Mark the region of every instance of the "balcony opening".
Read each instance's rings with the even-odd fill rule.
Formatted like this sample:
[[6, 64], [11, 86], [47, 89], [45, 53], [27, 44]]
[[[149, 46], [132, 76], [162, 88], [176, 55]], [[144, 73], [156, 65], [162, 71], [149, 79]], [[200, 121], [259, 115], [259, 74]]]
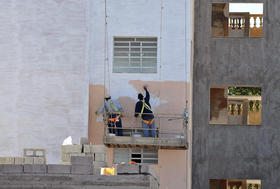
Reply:
[[261, 180], [257, 180], [237, 179], [210, 179], [209, 183], [210, 187], [210, 189], [261, 189]]
[[216, 86], [210, 88], [210, 119], [209, 124], [218, 124], [241, 125], [261, 125], [262, 104], [261, 89], [260, 87], [255, 87], [233, 86], [229, 86], [223, 87]]
[[263, 37], [263, 3], [213, 3], [212, 6], [212, 37]]

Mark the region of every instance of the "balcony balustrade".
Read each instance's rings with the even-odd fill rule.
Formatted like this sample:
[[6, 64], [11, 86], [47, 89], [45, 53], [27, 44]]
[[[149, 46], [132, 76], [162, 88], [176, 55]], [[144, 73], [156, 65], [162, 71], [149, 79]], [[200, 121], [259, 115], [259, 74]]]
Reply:
[[228, 26], [228, 36], [233, 37], [247, 37], [262, 37], [263, 35], [263, 15], [261, 14], [238, 13], [229, 13]]
[[262, 106], [261, 97], [257, 96], [236, 96], [238, 97], [229, 96], [228, 99], [228, 123], [231, 124], [252, 125], [260, 125], [261, 123], [261, 118]]

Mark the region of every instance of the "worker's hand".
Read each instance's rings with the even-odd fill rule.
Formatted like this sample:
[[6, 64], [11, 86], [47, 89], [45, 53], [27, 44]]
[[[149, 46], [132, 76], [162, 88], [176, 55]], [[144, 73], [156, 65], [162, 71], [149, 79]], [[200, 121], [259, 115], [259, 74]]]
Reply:
[[147, 91], [147, 87], [149, 86], [145, 85], [143, 87], [145, 91]]

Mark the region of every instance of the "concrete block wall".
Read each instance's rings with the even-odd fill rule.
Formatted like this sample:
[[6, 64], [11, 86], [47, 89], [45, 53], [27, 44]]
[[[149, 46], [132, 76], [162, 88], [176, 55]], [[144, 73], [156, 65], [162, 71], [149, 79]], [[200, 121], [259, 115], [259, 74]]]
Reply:
[[15, 158], [13, 157], [0, 157], [0, 164], [14, 164], [15, 162]]
[[16, 164], [20, 165], [25, 164], [45, 164], [46, 162], [45, 158], [41, 157], [0, 157], [0, 164]]
[[53, 164], [34, 164], [30, 163], [16, 164], [13, 162], [5, 164], [0, 164], [0, 174], [2, 170], [3, 173], [9, 172], [37, 173], [64, 174], [68, 174], [87, 175], [100, 174], [100, 167], [96, 167], [93, 163], [93, 157], [91, 156], [72, 156], [71, 159], [70, 165], [66, 165], [60, 164], [59, 165]]
[[41, 157], [46, 158], [46, 150], [44, 149], [39, 149], [33, 148], [35, 149], [31, 148], [27, 148], [25, 149], [24, 150], [24, 157]]
[[45, 165], [38, 165], [40, 164], [34, 165], [30, 164], [27, 164], [23, 165], [23, 172], [26, 173], [46, 173], [47, 171], [47, 166]]
[[[119, 172], [126, 174], [112, 176], [108, 176], [94, 175], [93, 172], [88, 173], [88, 169], [84, 168], [80, 169], [73, 168], [73, 166], [67, 165], [0, 165], [0, 189], [19, 189], [23, 188], [25, 189], [42, 188], [42, 187], [50, 189], [77, 189], [84, 188], [107, 189], [157, 189], [159, 188], [159, 184], [152, 174], [149, 173], [148, 168], [143, 168], [144, 172], [141, 172], [142, 169], [137, 165], [129, 166], [131, 165], [125, 165], [121, 168]], [[76, 159], [74, 163], [89, 163], [89, 158], [84, 159]]]
[[70, 174], [71, 172], [71, 166], [69, 165], [63, 165], [53, 164], [49, 164], [47, 169], [49, 174]]
[[95, 168], [106, 167], [107, 165], [107, 157], [106, 159], [107, 148], [103, 145], [90, 145], [85, 144], [81, 145], [62, 145], [61, 148], [61, 164], [73, 164], [73, 160], [75, 165], [75, 160], [78, 160], [80, 157], [80, 160], [84, 160], [88, 159]]

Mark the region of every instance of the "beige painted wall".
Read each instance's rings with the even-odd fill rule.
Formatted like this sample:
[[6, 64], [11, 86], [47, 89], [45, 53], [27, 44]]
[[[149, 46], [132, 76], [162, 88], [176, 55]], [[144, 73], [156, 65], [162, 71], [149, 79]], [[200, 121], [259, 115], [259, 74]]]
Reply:
[[[133, 81], [128, 81], [128, 85], [132, 84], [134, 91], [128, 91], [128, 93], [135, 93], [135, 97], [134, 99], [128, 96], [122, 96], [118, 97], [118, 101], [119, 101], [124, 110], [123, 115], [123, 127], [133, 127], [131, 126], [141, 127], [141, 122], [133, 117], [134, 113], [135, 104], [137, 99], [137, 93], [142, 92], [143, 85], [147, 84], [150, 92], [151, 98], [151, 105], [153, 109], [155, 114], [168, 114], [172, 117], [174, 115], [179, 114], [183, 114], [184, 108], [186, 104], [186, 100], [189, 100], [189, 95], [187, 95], [187, 91], [189, 91], [189, 83], [181, 82], [170, 81], [162, 82], [153, 82], [135, 81], [131, 80]], [[89, 123], [88, 132], [89, 142], [92, 144], [102, 144], [103, 142], [102, 138], [104, 133], [104, 125], [102, 119], [102, 115], [96, 115], [95, 113], [99, 107], [103, 106], [104, 94], [104, 85], [89, 85]], [[160, 121], [161, 132], [175, 132], [179, 134], [182, 130], [183, 125], [181, 120], [168, 121], [167, 119], [162, 119], [158, 120], [156, 124], [158, 127]], [[139, 121], [139, 123], [135, 122]]]
[[[187, 151], [179, 150], [159, 150], [158, 155], [158, 164], [156, 165], [151, 165], [151, 166], [155, 171], [159, 178], [160, 185], [160, 189], [182, 189], [186, 188], [187, 184], [187, 161], [188, 153]], [[113, 150], [112, 148], [107, 150], [107, 156], [108, 166], [113, 166]]]
[[160, 189], [182, 189], [186, 188], [187, 184], [186, 179], [187, 181], [187, 175], [186, 177], [187, 171], [187, 151], [177, 150], [159, 150], [159, 162], [157, 167], [160, 180]]
[[[153, 99], [159, 99], [158, 101], [163, 102], [159, 104], [154, 101], [150, 100], [155, 103], [151, 105], [156, 113], [182, 114], [185, 106], [186, 99], [189, 100], [189, 95], [185, 92], [189, 90], [189, 83], [169, 81], [165, 82], [156, 82], [132, 81], [128, 81], [128, 85], [132, 84], [135, 91], [130, 91], [130, 93], [134, 93], [143, 92], [142, 88], [144, 84], [148, 84], [152, 100]], [[186, 188], [187, 184], [186, 182], [187, 178], [187, 151], [181, 150], [159, 150], [158, 157], [158, 165], [153, 165], [154, 168], [159, 177], [161, 189]], [[89, 142], [92, 144], [103, 144], [104, 124], [99, 116], [95, 114], [96, 110], [103, 104], [104, 90], [104, 85], [90, 85], [89, 88], [90, 95], [89, 96]], [[136, 95], [134, 99], [127, 96], [120, 96], [118, 99], [124, 110], [124, 116], [133, 116], [135, 104], [137, 99]], [[161, 127], [164, 127], [165, 131], [181, 131], [182, 127], [182, 123], [177, 121], [173, 122], [174, 121], [163, 123], [167, 120], [161, 120]], [[107, 149], [107, 159], [109, 167], [113, 165], [113, 149]], [[123, 127], [130, 126], [128, 123], [133, 123], [134, 118], [129, 119], [124, 117], [123, 119]], [[131, 122], [126, 123], [127, 121]]]

